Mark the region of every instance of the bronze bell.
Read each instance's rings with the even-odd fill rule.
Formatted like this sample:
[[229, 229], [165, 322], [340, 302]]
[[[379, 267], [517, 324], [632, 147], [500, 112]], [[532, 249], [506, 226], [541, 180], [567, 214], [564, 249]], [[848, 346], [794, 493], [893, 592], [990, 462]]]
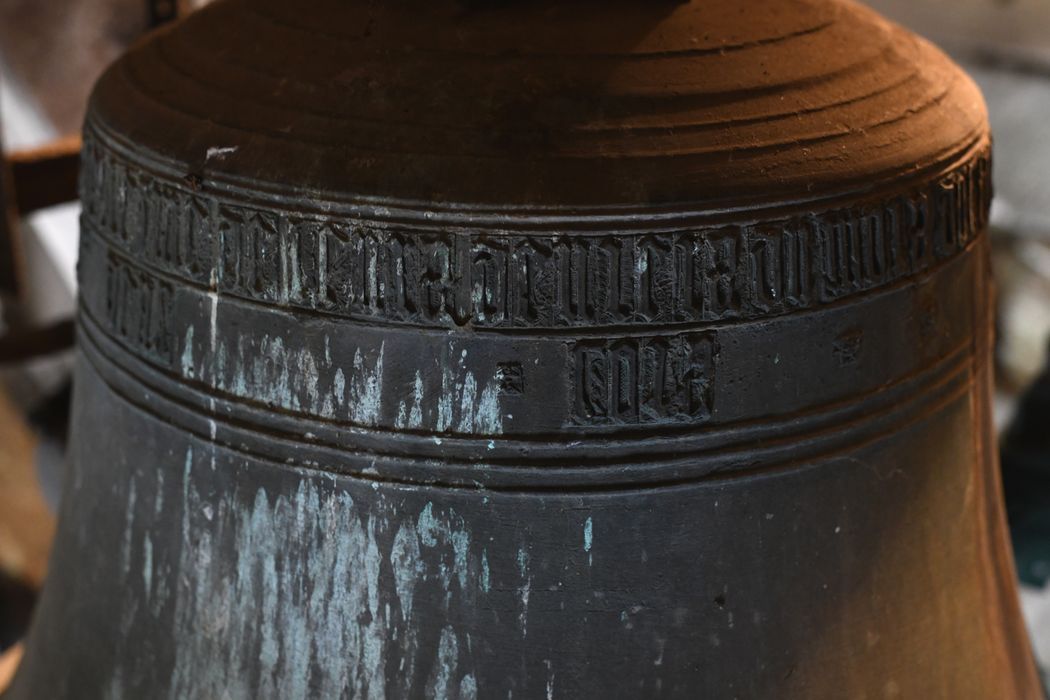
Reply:
[[85, 126], [81, 298], [73, 451], [51, 572], [10, 698], [87, 698], [1035, 698], [1040, 692], [1017, 606], [990, 421], [988, 240], [989, 130], [976, 86], [936, 49], [857, 4], [838, 0], [528, 0], [466, 4], [448, 0], [223, 0], [132, 49], [97, 85]]

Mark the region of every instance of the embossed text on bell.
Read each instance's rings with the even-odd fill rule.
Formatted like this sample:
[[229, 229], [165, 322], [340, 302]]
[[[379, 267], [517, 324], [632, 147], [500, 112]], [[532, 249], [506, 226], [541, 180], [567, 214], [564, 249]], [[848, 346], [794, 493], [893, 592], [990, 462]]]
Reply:
[[97, 84], [84, 128], [78, 346], [72, 455], [49, 578], [10, 698], [142, 697], [553, 698], [1036, 698], [1041, 693], [1017, 605], [990, 420], [989, 133], [982, 98], [973, 83], [934, 46], [849, 0], [421, 2], [220, 0], [133, 47]]

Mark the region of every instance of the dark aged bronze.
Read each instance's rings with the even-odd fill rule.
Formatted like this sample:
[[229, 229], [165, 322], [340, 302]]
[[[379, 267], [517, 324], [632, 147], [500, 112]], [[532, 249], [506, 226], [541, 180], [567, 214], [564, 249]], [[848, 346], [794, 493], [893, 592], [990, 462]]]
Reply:
[[49, 582], [10, 698], [373, 698], [1036, 698], [1037, 682], [1016, 603], [989, 417], [988, 128], [977, 88], [936, 49], [857, 5], [831, 0], [529, 1], [459, 5], [447, 0], [233, 0], [218, 3], [135, 48], [99, 82], [85, 127], [80, 336], [73, 456]]

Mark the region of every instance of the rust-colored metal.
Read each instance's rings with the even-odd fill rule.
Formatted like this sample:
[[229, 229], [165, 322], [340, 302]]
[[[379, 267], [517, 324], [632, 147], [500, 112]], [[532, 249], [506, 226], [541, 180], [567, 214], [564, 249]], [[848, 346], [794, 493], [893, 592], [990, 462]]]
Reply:
[[1040, 690], [1017, 606], [990, 421], [987, 229], [990, 143], [983, 103], [973, 83], [936, 49], [856, 4], [833, 0], [421, 2], [224, 0], [136, 47], [98, 83], [85, 127], [80, 329], [72, 461], [49, 581], [10, 698], [122, 695], [126, 697], [595, 698], [1037, 698]]

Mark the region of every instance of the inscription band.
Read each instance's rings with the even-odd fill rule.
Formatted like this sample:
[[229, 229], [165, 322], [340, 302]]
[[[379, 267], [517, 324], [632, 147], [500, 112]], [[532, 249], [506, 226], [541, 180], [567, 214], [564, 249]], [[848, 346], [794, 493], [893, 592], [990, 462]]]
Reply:
[[148, 269], [231, 296], [288, 309], [366, 321], [442, 328], [543, 329], [716, 323], [763, 318], [816, 307], [887, 286], [921, 273], [962, 251], [984, 228], [991, 190], [988, 150], [978, 150], [969, 160], [921, 188], [856, 207], [799, 215], [769, 222], [692, 228], [664, 233], [530, 234], [455, 229], [436, 231], [237, 203], [173, 178], [165, 178], [122, 157], [89, 128], [85, 141], [82, 181], [84, 231]]

